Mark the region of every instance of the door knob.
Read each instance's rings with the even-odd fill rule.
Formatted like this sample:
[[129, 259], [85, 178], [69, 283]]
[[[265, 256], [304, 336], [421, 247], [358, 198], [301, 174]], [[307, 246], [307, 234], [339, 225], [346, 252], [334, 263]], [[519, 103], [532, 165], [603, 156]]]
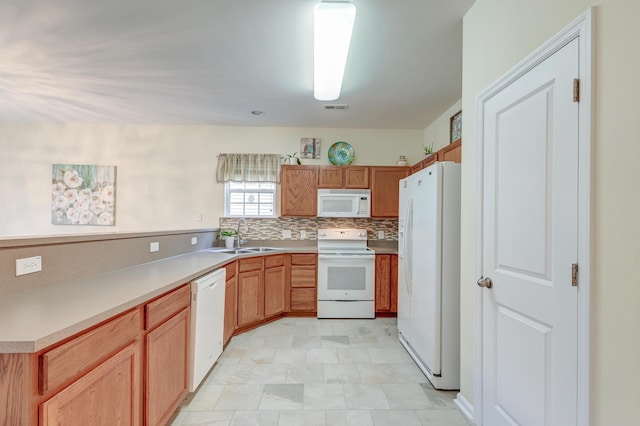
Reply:
[[491, 278], [487, 277], [481, 277], [481, 278], [477, 280], [477, 285], [480, 287], [492, 288], [492, 282]]

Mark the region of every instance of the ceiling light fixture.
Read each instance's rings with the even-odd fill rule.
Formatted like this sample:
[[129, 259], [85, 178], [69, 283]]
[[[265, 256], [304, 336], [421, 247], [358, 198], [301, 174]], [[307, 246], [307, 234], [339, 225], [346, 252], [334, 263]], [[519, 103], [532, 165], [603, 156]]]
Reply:
[[343, 76], [353, 27], [356, 13], [355, 5], [347, 2], [320, 2], [315, 6], [314, 17], [314, 96], [317, 100], [326, 101], [339, 99]]

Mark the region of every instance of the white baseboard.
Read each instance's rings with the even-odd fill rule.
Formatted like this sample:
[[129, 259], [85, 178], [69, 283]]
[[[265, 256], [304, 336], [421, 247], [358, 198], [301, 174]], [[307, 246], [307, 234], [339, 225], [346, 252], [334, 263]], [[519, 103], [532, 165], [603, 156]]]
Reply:
[[465, 417], [470, 424], [475, 424], [473, 416], [474, 411], [473, 407], [460, 391], [453, 400], [457, 407]]

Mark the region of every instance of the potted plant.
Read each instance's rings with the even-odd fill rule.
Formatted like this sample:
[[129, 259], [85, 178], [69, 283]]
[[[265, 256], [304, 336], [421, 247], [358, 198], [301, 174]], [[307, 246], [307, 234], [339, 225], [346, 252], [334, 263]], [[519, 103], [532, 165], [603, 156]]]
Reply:
[[302, 164], [299, 157], [297, 152], [292, 153], [294, 154], [287, 154], [284, 159], [284, 162], [287, 164], [296, 164], [300, 165]]
[[235, 240], [237, 233], [235, 230], [222, 230], [218, 235], [219, 240], [220, 239], [224, 239], [226, 248], [233, 248], [235, 243]]
[[429, 145], [423, 145], [423, 148], [425, 156], [429, 156], [429, 155], [433, 154], [433, 143]]

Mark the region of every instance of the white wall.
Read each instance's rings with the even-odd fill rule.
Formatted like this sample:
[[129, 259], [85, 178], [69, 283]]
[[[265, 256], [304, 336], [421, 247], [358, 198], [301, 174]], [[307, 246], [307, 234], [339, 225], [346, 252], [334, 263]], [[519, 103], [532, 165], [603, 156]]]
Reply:
[[[428, 146], [432, 145], [434, 153], [435, 152], [450, 143], [450, 118], [459, 111], [461, 110], [462, 100], [459, 100], [454, 104], [424, 130], [423, 146]], [[463, 124], [464, 122], [464, 113], [463, 115]]]
[[[640, 126], [638, 102], [640, 90], [635, 82], [640, 74], [640, 56], [636, 45], [640, 37], [640, 26], [636, 23], [640, 13], [640, 2], [625, 0], [599, 0], [596, 7], [595, 106], [596, 136], [594, 153], [595, 165], [595, 250], [593, 290], [591, 372], [591, 425], [624, 425], [637, 424], [640, 401], [640, 340], [637, 336], [640, 328], [640, 280], [636, 268], [640, 254], [640, 193], [637, 188], [640, 177]], [[474, 120], [475, 96], [593, 4], [591, 0], [477, 0], [464, 18], [462, 108], [465, 112], [463, 121], [462, 256], [462, 395], [473, 402], [473, 293], [475, 286], [475, 161]]]
[[[413, 163], [422, 157], [422, 130], [373, 130], [202, 126], [39, 124], [0, 124], [0, 197], [3, 201], [0, 211], [0, 238], [8, 237], [89, 233], [175, 230], [216, 227], [223, 212], [223, 185], [215, 183], [216, 155], [222, 152], [290, 154], [299, 150], [299, 142], [301, 137], [317, 137], [322, 139], [321, 160], [302, 160], [310, 164], [328, 164], [327, 150], [334, 141], [347, 141], [354, 147], [356, 158], [354, 164], [369, 165], [394, 165], [400, 154], [404, 154]], [[51, 225], [51, 165], [58, 164], [93, 164], [117, 166], [116, 227], [65, 226]], [[195, 221], [197, 213], [203, 213], [203, 222]]]

